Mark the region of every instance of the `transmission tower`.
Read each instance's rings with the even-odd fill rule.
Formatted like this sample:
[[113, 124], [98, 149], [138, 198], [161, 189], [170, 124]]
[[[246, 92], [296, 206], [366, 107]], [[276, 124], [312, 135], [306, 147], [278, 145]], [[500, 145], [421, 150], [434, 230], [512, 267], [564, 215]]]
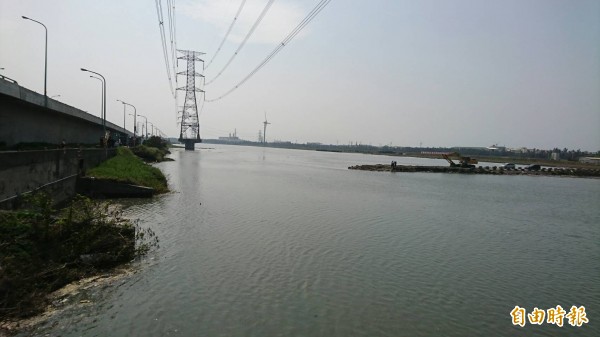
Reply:
[[199, 118], [196, 97], [196, 92], [204, 94], [203, 90], [195, 86], [195, 78], [200, 76], [203, 87], [204, 83], [204, 76], [195, 71], [195, 61], [204, 62], [200, 57], [206, 53], [187, 50], [180, 50], [176, 50], [183, 55], [177, 59], [187, 60], [187, 66], [186, 71], [178, 72], [177, 75], [186, 75], [186, 86], [177, 88], [177, 90], [184, 90], [186, 91], [183, 109], [181, 112], [180, 132], [179, 141], [185, 143], [185, 150], [194, 150], [194, 144], [202, 141], [200, 137]]

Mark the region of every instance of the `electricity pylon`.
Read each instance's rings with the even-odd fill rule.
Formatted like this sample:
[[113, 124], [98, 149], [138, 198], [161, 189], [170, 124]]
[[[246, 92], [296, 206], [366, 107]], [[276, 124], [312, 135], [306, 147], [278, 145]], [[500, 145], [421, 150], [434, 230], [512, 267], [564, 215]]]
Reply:
[[200, 76], [203, 87], [204, 83], [204, 75], [200, 74], [195, 71], [195, 61], [204, 62], [199, 56], [204, 55], [205, 53], [187, 50], [178, 50], [182, 55], [177, 58], [182, 59], [187, 61], [187, 66], [186, 71], [178, 72], [177, 75], [186, 75], [186, 86], [177, 88], [175, 90], [185, 90], [186, 92], [181, 118], [179, 141], [185, 143], [185, 150], [194, 150], [194, 144], [202, 142], [199, 132], [199, 118], [196, 97], [196, 92], [204, 94], [204, 90], [195, 86], [195, 78]]

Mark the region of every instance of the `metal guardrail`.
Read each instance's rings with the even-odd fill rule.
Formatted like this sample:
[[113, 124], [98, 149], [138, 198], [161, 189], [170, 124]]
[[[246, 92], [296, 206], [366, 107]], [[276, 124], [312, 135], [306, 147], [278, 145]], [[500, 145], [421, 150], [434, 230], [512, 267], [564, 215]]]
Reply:
[[0, 74], [0, 78], [7, 81], [11, 82], [18, 85], [18, 82], [15, 80], [6, 76]]

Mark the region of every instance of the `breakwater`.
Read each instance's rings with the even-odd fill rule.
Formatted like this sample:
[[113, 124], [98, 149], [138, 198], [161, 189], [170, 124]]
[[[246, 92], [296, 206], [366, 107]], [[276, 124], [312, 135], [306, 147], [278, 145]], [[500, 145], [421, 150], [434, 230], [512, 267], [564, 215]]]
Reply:
[[598, 177], [600, 177], [600, 169], [586, 168], [542, 168], [539, 170], [528, 170], [523, 168], [509, 169], [493, 166], [481, 166], [473, 168], [452, 167], [440, 166], [424, 166], [398, 165], [394, 167], [390, 165], [380, 164], [374, 165], [354, 165], [347, 168], [353, 170], [399, 172], [419, 172], [442, 173], [475, 174], [502, 175], [529, 175], [552, 176]]

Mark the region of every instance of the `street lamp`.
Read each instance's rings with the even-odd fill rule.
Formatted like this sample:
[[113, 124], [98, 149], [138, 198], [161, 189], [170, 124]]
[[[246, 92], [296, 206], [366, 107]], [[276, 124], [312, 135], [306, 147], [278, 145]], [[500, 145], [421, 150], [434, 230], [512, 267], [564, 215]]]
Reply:
[[116, 101], [123, 103], [123, 129], [126, 130], [126, 109], [125, 102], [122, 101], [118, 99]]
[[140, 114], [138, 114], [138, 116], [143, 117], [145, 120], [145, 130], [146, 136], [145, 134], [144, 138], [147, 139], [147, 131], [148, 133], [147, 126], [148, 122], [146, 117]]
[[134, 117], [134, 143], [133, 143], [135, 147], [136, 138], [138, 136], [136, 135], [137, 125], [136, 116], [138, 115], [134, 114], [127, 114]]
[[152, 128], [152, 130], [151, 135], [154, 136], [154, 126], [152, 122], [148, 122], [151, 124]]
[[102, 110], [102, 114], [103, 132], [104, 130], [103, 139], [107, 138], [106, 137], [106, 80], [103, 75], [100, 74], [96, 72], [83, 68], [81, 68], [81, 71], [88, 72], [98, 75], [102, 78], [103, 88], [102, 94], [103, 96]]
[[23, 19], [32, 21], [37, 23], [43, 26], [45, 30], [45, 67], [44, 84], [44, 88], [45, 104], [47, 108], [47, 40], [48, 34], [47, 27], [42, 23], [36, 20], [29, 18], [25, 16], [22, 16]]
[[90, 78], [93, 78], [99, 80], [101, 83], [101, 88], [102, 92], [101, 99], [101, 105], [100, 118], [102, 119], [104, 107], [104, 101], [103, 103], [104, 95], [104, 83], [102, 79], [102, 78], [96, 76], [90, 75]]
[[124, 107], [124, 130], [125, 128], [125, 105], [128, 105], [134, 108], [134, 115], [133, 113], [134, 119], [134, 140], [133, 145], [135, 146], [136, 139], [135, 141], [136, 135], [137, 126], [136, 119], [137, 114], [136, 109], [137, 108], [133, 105], [117, 99], [119, 102], [123, 103]]

